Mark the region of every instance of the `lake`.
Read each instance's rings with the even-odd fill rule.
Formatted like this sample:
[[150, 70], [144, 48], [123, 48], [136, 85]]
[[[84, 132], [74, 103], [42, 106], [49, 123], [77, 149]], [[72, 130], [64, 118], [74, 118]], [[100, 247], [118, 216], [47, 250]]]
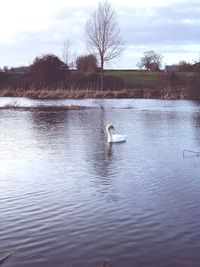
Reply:
[[[184, 149], [200, 152], [200, 102], [185, 100], [115, 99], [104, 100], [100, 99], [76, 100], [38, 100], [7, 98], [0, 98], [0, 106], [11, 103], [29, 107], [41, 105], [77, 105], [85, 107], [85, 110], [41, 111], [32, 111], [0, 110], [0, 257], [12, 251], [12, 254], [2, 266], [9, 267], [64, 267], [69, 266], [88, 267], [103, 266], [104, 259], [110, 259], [113, 267], [163, 267], [167, 266], [186, 267], [200, 267], [200, 157], [187, 151], [183, 156]], [[112, 122], [117, 132], [128, 135], [126, 142], [110, 146], [106, 142], [105, 125]]]

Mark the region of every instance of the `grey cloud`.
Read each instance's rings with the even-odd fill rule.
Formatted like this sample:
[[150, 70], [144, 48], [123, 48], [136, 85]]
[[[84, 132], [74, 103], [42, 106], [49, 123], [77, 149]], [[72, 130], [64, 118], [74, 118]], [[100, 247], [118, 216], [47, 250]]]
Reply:
[[[191, 3], [175, 4], [164, 8], [162, 7], [151, 9], [133, 9], [128, 11], [125, 15], [121, 14], [121, 26], [123, 35], [126, 40], [128, 44], [142, 45], [143, 44], [157, 45], [166, 44], [187, 44], [191, 43], [195, 44], [200, 42], [200, 23], [199, 19], [200, 9], [200, 5], [195, 0], [193, 4], [192, 0]], [[185, 20], [193, 20], [193, 23], [186, 23]]]
[[[200, 2], [193, 0], [190, 1], [186, 0], [181, 3], [174, 4], [163, 7], [145, 8], [121, 8], [118, 12], [118, 17], [121, 28], [121, 32], [126, 44], [126, 49], [124, 55], [124, 66], [134, 66], [133, 60], [137, 62], [143, 51], [150, 49], [164, 53], [179, 53], [188, 54], [192, 51], [187, 49], [187, 45], [198, 45], [200, 42]], [[83, 54], [85, 49], [84, 28], [86, 21], [94, 10], [94, 6], [90, 7], [82, 5], [78, 8], [71, 7], [64, 9], [61, 13], [57, 13], [48, 29], [44, 31], [39, 31], [30, 33], [24, 32], [16, 35], [14, 46], [0, 47], [0, 51], [1, 65], [19, 65], [31, 63], [35, 57], [44, 53], [53, 53], [59, 56], [62, 54], [62, 46], [65, 40], [70, 39], [73, 50], [78, 54]], [[192, 21], [192, 23], [185, 23], [188, 21]], [[138, 60], [136, 58], [138, 54]]]

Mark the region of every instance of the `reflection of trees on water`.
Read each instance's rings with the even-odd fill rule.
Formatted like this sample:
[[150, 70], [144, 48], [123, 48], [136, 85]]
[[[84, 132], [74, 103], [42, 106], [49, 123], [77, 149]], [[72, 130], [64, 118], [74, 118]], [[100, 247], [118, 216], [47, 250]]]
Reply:
[[56, 132], [60, 128], [56, 126], [61, 123], [66, 122], [67, 114], [67, 112], [63, 112], [43, 111], [42, 112], [36, 111], [37, 112], [32, 112], [31, 115], [33, 124], [35, 127], [36, 130], [37, 128], [39, 132], [44, 132], [44, 134], [48, 133], [50, 129], [51, 130], [55, 130], [56, 128]]
[[[195, 112], [193, 118], [194, 124], [195, 127], [194, 128], [195, 130], [196, 140], [199, 146], [200, 144], [200, 112], [196, 113]], [[200, 148], [199, 149], [200, 151]]]
[[199, 130], [200, 126], [200, 113], [195, 113], [193, 118], [195, 127]]
[[35, 112], [31, 112], [30, 118], [32, 134], [37, 146], [41, 149], [46, 150], [46, 149], [55, 151], [54, 152], [54, 153], [59, 154], [63, 149], [65, 142], [69, 139], [68, 132], [66, 128], [68, 127], [68, 112], [66, 111], [61, 112], [61, 111], [57, 112], [49, 111], [41, 112], [37, 111]]
[[[118, 158], [114, 154], [112, 145], [107, 143], [106, 140], [105, 125], [107, 124], [106, 117], [106, 111], [103, 106], [99, 108], [84, 110], [75, 110], [60, 112], [35, 112], [31, 113], [31, 120], [30, 118], [32, 132], [39, 148], [53, 150], [52, 155], [57, 155], [57, 158], [61, 160], [68, 158], [68, 165], [72, 164], [76, 171], [77, 175], [81, 175], [83, 169], [92, 184], [95, 188], [101, 192], [108, 193], [114, 197], [113, 186], [114, 178], [116, 174], [116, 167]], [[61, 153], [66, 155], [63, 159]]]
[[65, 112], [58, 111], [60, 112], [54, 112], [50, 111], [40, 112], [36, 111], [31, 113], [31, 121], [33, 126], [33, 130], [35, 130], [41, 137], [44, 136], [46, 140], [46, 137], [51, 135], [52, 134], [56, 134], [59, 136], [61, 133], [62, 135], [62, 127], [58, 127], [63, 124], [65, 124], [68, 120], [68, 116], [67, 112], [63, 111]]

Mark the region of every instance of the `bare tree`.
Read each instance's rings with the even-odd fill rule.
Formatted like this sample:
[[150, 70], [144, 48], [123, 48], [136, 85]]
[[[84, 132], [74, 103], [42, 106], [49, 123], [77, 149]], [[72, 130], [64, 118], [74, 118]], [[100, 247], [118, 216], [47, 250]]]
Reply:
[[71, 43], [70, 39], [68, 39], [64, 42], [62, 52], [62, 59], [65, 64], [70, 68], [73, 68], [75, 65], [75, 61], [76, 55], [73, 51], [72, 53], [71, 44]]
[[86, 39], [89, 51], [97, 57], [100, 63], [101, 71], [101, 91], [103, 88], [103, 77], [104, 63], [112, 60], [120, 55], [124, 48], [123, 46], [123, 42], [120, 36], [120, 29], [116, 17], [115, 13], [110, 4], [106, 1], [99, 4], [97, 9], [91, 16], [87, 22], [85, 27]]
[[163, 56], [157, 53], [152, 50], [149, 50], [144, 52], [144, 56], [141, 58], [140, 62], [138, 62], [137, 66], [140, 68], [146, 68], [146, 70], [153, 70], [151, 71], [159, 70], [161, 66], [161, 63]]

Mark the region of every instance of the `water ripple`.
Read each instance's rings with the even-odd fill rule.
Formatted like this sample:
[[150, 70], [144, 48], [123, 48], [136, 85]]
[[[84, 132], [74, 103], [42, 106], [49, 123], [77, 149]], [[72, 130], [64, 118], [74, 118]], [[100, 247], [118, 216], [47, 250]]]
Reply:
[[[0, 136], [2, 141], [0, 145], [0, 218], [1, 222], [0, 233], [1, 240], [0, 245], [1, 254], [14, 252], [5, 263], [5, 267], [18, 267], [71, 266], [101, 266], [104, 258], [110, 258], [114, 266], [132, 267], [133, 266], [153, 267], [157, 266], [198, 267], [200, 260], [199, 252], [200, 242], [200, 218], [199, 205], [200, 180], [199, 173], [200, 169], [199, 158], [182, 158], [182, 152], [185, 144], [195, 150], [199, 145], [199, 120], [197, 113], [198, 103], [179, 101], [175, 107], [173, 102], [162, 102], [134, 100], [135, 109], [123, 109], [131, 103], [126, 100], [120, 101], [104, 101], [104, 107], [93, 110], [54, 112], [0, 112]], [[127, 131], [127, 142], [123, 144], [107, 146], [104, 127], [107, 122], [113, 122], [119, 132]], [[97, 108], [103, 102], [89, 100], [88, 105], [93, 103]], [[33, 105], [28, 100], [27, 105]]]

